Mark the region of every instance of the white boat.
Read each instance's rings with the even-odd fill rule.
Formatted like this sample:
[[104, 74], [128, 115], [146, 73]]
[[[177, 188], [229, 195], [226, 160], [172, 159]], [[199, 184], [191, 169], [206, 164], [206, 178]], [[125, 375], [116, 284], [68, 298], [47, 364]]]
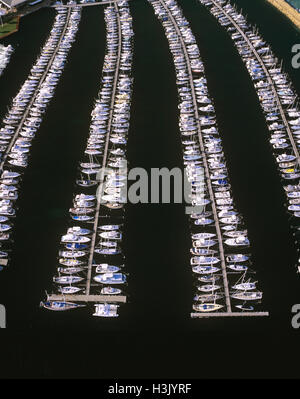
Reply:
[[76, 266], [82, 265], [83, 263], [84, 262], [77, 259], [67, 258], [60, 258], [59, 261], [60, 264], [71, 267]]
[[243, 311], [253, 311], [254, 309], [254, 307], [252, 306], [239, 305], [235, 305], [235, 307]]
[[122, 233], [118, 231], [114, 230], [112, 231], [105, 231], [99, 234], [101, 238], [117, 240], [121, 240], [122, 238]]
[[72, 267], [58, 267], [58, 269], [57, 269], [59, 273], [70, 274], [68, 275], [72, 274], [76, 274], [81, 272], [85, 269], [82, 267], [78, 267], [78, 266], [76, 267], [72, 266], [74, 267], [70, 266]]
[[232, 255], [227, 255], [226, 257], [226, 261], [229, 262], [244, 262], [248, 260], [249, 260], [249, 256], [242, 254], [230, 254]]
[[213, 312], [222, 308], [224, 306], [219, 304], [213, 303], [202, 303], [200, 304], [193, 304], [193, 308], [195, 311], [204, 312]]
[[75, 258], [82, 257], [86, 255], [86, 252], [82, 251], [72, 251], [62, 250], [64, 251], [59, 251], [59, 256], [66, 258]]
[[248, 267], [244, 265], [232, 264], [231, 264], [227, 266], [229, 267], [228, 268], [234, 271], [239, 272], [240, 272], [248, 270]]
[[212, 265], [220, 262], [220, 259], [216, 257], [200, 256], [198, 257], [192, 257], [190, 262], [192, 266], [197, 265]]
[[262, 299], [262, 294], [264, 293], [257, 291], [253, 292], [238, 292], [231, 295], [232, 298], [244, 301], [251, 300], [258, 300]]
[[210, 294], [196, 294], [194, 298], [194, 301], [201, 302], [214, 302], [222, 298], [222, 295], [216, 293], [212, 293]]
[[109, 287], [103, 287], [100, 292], [101, 295], [118, 295], [122, 293], [122, 290], [118, 288], [107, 286]]
[[59, 287], [58, 290], [63, 294], [73, 294], [78, 292], [82, 290], [83, 289], [78, 287], [72, 286], [66, 286], [62, 287]]
[[198, 290], [204, 292], [213, 292], [221, 288], [221, 286], [213, 284], [207, 284], [199, 286], [198, 285]]
[[101, 225], [103, 226], [99, 226], [99, 229], [106, 231], [118, 230], [120, 227], [120, 225]]
[[194, 266], [192, 269], [193, 272], [199, 274], [209, 274], [218, 272], [220, 269], [216, 267], [212, 266], [203, 266], [197, 265], [199, 266]]
[[68, 243], [66, 242], [73, 243], [85, 243], [90, 241], [90, 238], [83, 236], [82, 236], [75, 234], [67, 234], [63, 236], [62, 235], [61, 241], [64, 243]]
[[94, 276], [94, 280], [99, 283], [103, 284], [107, 284], [111, 285], [112, 284], [124, 284], [126, 281], [126, 277], [124, 274], [120, 273], [105, 273], [101, 274]]
[[246, 291], [251, 290], [256, 288], [256, 282], [243, 282], [245, 283], [241, 283], [233, 285], [232, 288], [236, 290]]
[[75, 284], [83, 280], [83, 278], [78, 276], [74, 276], [70, 275], [72, 276], [62, 276], [54, 277], [53, 280], [55, 283], [64, 284], [71, 284], [75, 283]]
[[203, 248], [207, 248], [213, 246], [214, 246], [218, 243], [216, 242], [218, 241], [211, 239], [200, 238], [200, 239], [193, 241], [193, 246], [196, 247]]
[[72, 227], [67, 230], [67, 234], [83, 235], [87, 235], [91, 233], [91, 230], [83, 228], [82, 228], [79, 226], [74, 226]]
[[250, 243], [247, 237], [243, 236], [244, 235], [239, 235], [238, 237], [226, 239], [225, 242], [228, 246], [233, 246], [237, 247], [244, 246], [249, 246], [250, 244]]
[[96, 266], [95, 272], [100, 274], [101, 273], [115, 273], [119, 271], [120, 269], [120, 267], [114, 265], [104, 264], [100, 264]]
[[118, 313], [117, 313], [119, 306], [120, 305], [104, 303], [106, 304], [95, 304], [95, 313], [93, 313], [93, 316], [102, 317], [118, 317]]

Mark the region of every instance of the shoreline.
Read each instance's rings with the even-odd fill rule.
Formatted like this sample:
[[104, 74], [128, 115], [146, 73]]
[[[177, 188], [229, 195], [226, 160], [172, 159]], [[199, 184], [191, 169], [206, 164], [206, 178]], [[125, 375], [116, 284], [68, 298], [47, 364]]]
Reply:
[[[17, 11], [10, 14], [11, 15], [7, 14], [6, 15], [7, 18], [11, 17], [12, 19], [14, 18], [18, 18], [17, 29], [14, 30], [2, 36], [0, 34], [0, 40], [14, 33], [18, 32], [19, 28], [20, 20], [21, 18], [34, 12], [37, 11], [42, 8], [50, 6], [51, 2], [51, 0], [45, 0], [40, 3], [33, 6], [24, 5], [19, 9]], [[9, 24], [10, 19], [6, 22], [4, 22], [4, 24], [8, 22]]]
[[[9, 32], [4, 34], [0, 34], [0, 40], [5, 38], [17, 32], [18, 32], [20, 23], [20, 16], [16, 16], [15, 18], [17, 18], [16, 24], [16, 28]], [[4, 24], [3, 25], [10, 23], [8, 22]]]
[[274, 6], [276, 8], [283, 14], [300, 30], [300, 13], [293, 7], [284, 0], [267, 0], [267, 2]]

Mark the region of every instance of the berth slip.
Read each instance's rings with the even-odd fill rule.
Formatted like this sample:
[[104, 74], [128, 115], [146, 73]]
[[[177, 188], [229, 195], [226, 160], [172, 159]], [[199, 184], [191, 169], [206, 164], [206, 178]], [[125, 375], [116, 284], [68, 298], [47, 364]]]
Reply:
[[21, 177], [28, 164], [31, 147], [35, 136], [43, 119], [43, 115], [46, 111], [47, 106], [54, 94], [56, 86], [63, 71], [68, 55], [76, 36], [79, 25], [81, 14], [80, 8], [76, 7], [68, 10], [56, 5], [56, 16], [50, 34], [30, 72], [28, 77], [13, 100], [12, 104], [3, 120], [0, 130], [0, 221], [0, 238], [3, 249], [1, 252], [0, 257], [7, 260], [12, 232], [12, 219], [16, 214], [16, 204], [19, 194]]
[[73, 309], [89, 305], [93, 316], [108, 318], [118, 317], [119, 305], [127, 300], [126, 291], [127, 277], [125, 260], [122, 249], [122, 230], [124, 219], [125, 196], [123, 192], [126, 187], [127, 174], [126, 159], [126, 148], [130, 117], [131, 94], [133, 81], [131, 75], [133, 51], [133, 37], [132, 20], [127, 1], [119, 1], [106, 6], [104, 10], [106, 27], [106, 49], [99, 93], [92, 113], [88, 139], [83, 158], [79, 165], [79, 174], [76, 182], [77, 188], [70, 210], [71, 226], [61, 238], [61, 247], [59, 251], [57, 274], [53, 279], [55, 293], [47, 296], [47, 300], [40, 303], [44, 308], [57, 311]]
[[179, 120], [179, 129], [181, 133], [184, 166], [191, 188], [191, 208], [189, 216], [191, 228], [191, 237], [192, 245], [190, 262], [194, 279], [195, 293], [191, 317], [256, 316], [267, 316], [268, 312], [262, 312], [257, 309], [262, 299], [262, 293], [257, 287], [249, 253], [249, 242], [242, 217], [235, 208], [219, 132], [213, 103], [209, 95], [204, 68], [195, 38], [176, 1], [170, 0], [148, 0], [153, 7], [155, 14], [162, 23], [175, 66], [180, 115]]
[[[272, 150], [287, 199], [287, 211], [291, 216], [297, 248], [300, 247], [299, 235], [300, 201], [300, 159], [299, 155], [300, 141], [300, 118], [299, 99], [288, 76], [282, 69], [282, 65], [272, 52], [270, 47], [253, 27], [249, 24], [244, 16], [239, 12], [226, 0], [197, 0], [208, 8], [212, 14], [227, 31], [231, 37], [247, 69], [252, 80], [260, 102], [270, 134], [269, 142]], [[300, 263], [298, 259], [297, 271], [300, 272]]]

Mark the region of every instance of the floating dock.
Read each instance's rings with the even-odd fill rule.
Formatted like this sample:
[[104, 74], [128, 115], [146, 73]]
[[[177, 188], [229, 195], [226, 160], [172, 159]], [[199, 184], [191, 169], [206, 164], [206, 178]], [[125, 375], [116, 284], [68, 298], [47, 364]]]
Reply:
[[84, 294], [78, 295], [74, 294], [70, 295], [62, 295], [50, 294], [52, 295], [48, 295], [48, 300], [53, 301], [60, 301], [81, 302], [102, 303], [108, 302], [111, 303], [126, 303], [127, 299], [127, 297], [123, 295], [90, 295]]

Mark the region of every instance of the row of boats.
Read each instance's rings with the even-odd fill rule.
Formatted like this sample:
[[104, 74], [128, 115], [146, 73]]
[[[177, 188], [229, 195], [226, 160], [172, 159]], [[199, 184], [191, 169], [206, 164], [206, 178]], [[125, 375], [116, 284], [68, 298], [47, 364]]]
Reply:
[[[244, 16], [226, 0], [200, 0], [200, 2], [209, 8], [211, 12], [230, 35], [239, 53], [247, 68], [253, 82], [262, 107], [270, 135], [269, 141], [279, 170], [287, 200], [287, 209], [294, 219], [295, 236], [298, 238], [300, 211], [300, 169], [299, 165], [300, 131], [300, 117], [299, 100], [290, 80], [268, 45], [257, 31], [253, 29]], [[300, 259], [297, 266], [300, 272]]]
[[[13, 100], [12, 104], [3, 120], [3, 124], [0, 130], [0, 235], [1, 246], [10, 241], [12, 228], [11, 219], [16, 213], [16, 205], [22, 172], [27, 165], [32, 141], [37, 133], [48, 104], [54, 94], [55, 89], [63, 70], [69, 50], [74, 42], [80, 19], [81, 12], [79, 6], [69, 11], [62, 7], [56, 7], [57, 13], [50, 34], [35, 63], [31, 69], [30, 74]], [[0, 252], [2, 258], [8, 258], [8, 252], [5, 250]]]
[[8, 65], [12, 54], [13, 54], [14, 50], [12, 46], [11, 45], [5, 46], [0, 44], [0, 77], [7, 66]]
[[193, 306], [195, 312], [231, 311], [231, 304], [240, 311], [254, 311], [254, 305], [262, 299], [262, 292], [256, 289], [256, 281], [252, 280], [253, 271], [250, 267], [249, 241], [242, 217], [235, 208], [228, 176], [225, 159], [219, 134], [214, 106], [209, 95], [203, 65], [195, 38], [180, 8], [174, 0], [149, 0], [153, 7], [155, 13], [162, 23], [174, 61], [179, 101], [179, 127], [181, 134], [183, 153], [183, 159], [188, 179], [191, 185], [191, 203], [195, 210], [190, 214], [192, 247], [190, 262], [195, 284], [195, 291]]
[[122, 250], [122, 234], [124, 200], [127, 176], [126, 157], [126, 146], [129, 127], [132, 86], [133, 81], [131, 75], [133, 46], [132, 41], [133, 32], [132, 21], [127, 1], [122, 1], [117, 4], [106, 7], [104, 11], [106, 26], [106, 50], [99, 94], [91, 114], [91, 124], [83, 161], [79, 166], [79, 175], [76, 183], [81, 192], [74, 195], [73, 204], [69, 211], [73, 225], [68, 228], [66, 234], [61, 237], [61, 246], [59, 257], [58, 275], [53, 278], [56, 291], [63, 295], [67, 295], [70, 300], [52, 301], [48, 299], [40, 304], [44, 307], [53, 310], [67, 310], [84, 306], [76, 301], [79, 292], [83, 299], [89, 295], [98, 296], [99, 304], [96, 299], [94, 316], [107, 317], [117, 317], [119, 305], [106, 299], [120, 294], [124, 295], [123, 288], [127, 281]]

